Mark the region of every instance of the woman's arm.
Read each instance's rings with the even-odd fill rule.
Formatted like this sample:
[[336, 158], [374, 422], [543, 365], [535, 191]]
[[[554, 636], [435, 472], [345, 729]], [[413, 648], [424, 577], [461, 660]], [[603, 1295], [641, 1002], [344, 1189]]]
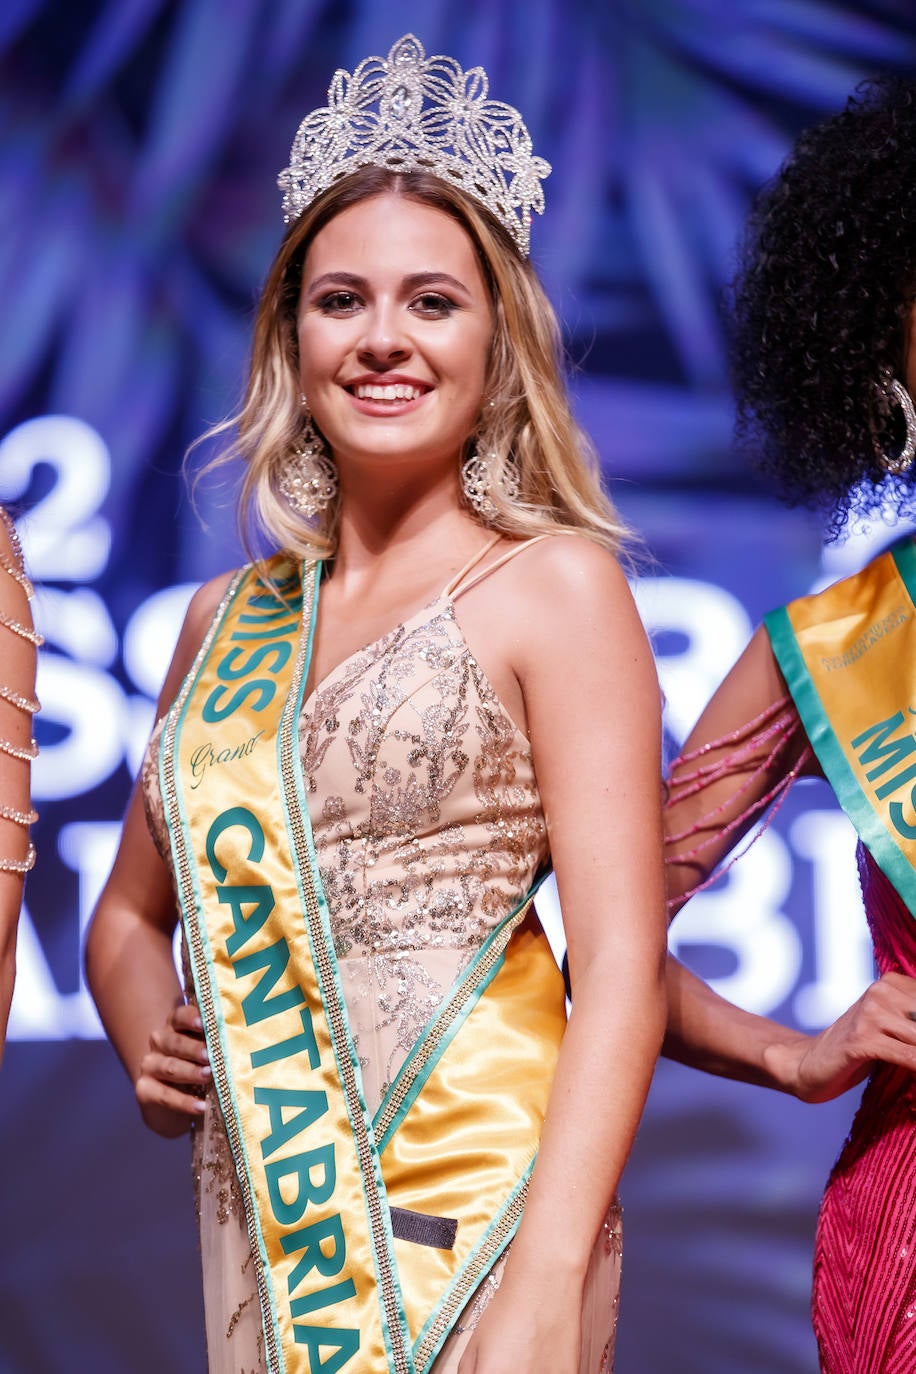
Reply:
[[818, 1035], [810, 1036], [740, 1009], [717, 994], [670, 955], [667, 972], [668, 1024], [662, 1054], [714, 1074], [783, 1091], [811, 1103], [831, 1100], [863, 1080], [875, 1061], [883, 1061], [916, 1073], [916, 979], [890, 972], [874, 982], [850, 1008]]
[[[670, 770], [664, 814], [666, 870], [669, 914], [673, 918], [695, 888], [703, 884], [764, 811], [767, 799], [795, 770], [816, 771], [807, 740], [764, 631], [761, 626], [707, 706]], [[716, 1074], [789, 1091], [794, 1091], [785, 1052], [806, 1045], [811, 1039], [766, 1018], [747, 1013], [714, 992], [708, 985], [669, 955], [667, 972], [668, 1022], [662, 1054]]]
[[25, 872], [34, 857], [29, 845], [28, 818], [31, 814], [30, 781], [36, 666], [36, 638], [29, 603], [29, 585], [22, 571], [21, 558], [6, 518], [0, 519], [0, 675], [0, 870], [0, 1059], [2, 1055], [14, 984], [16, 939]]
[[701, 886], [796, 775], [819, 775], [820, 771], [764, 631], [761, 626], [710, 701], [670, 769], [665, 806], [665, 856], [669, 917], [674, 915], [697, 887]]
[[[669, 909], [674, 915], [696, 887], [704, 882], [793, 776], [820, 773], [763, 629], [759, 629], [704, 711], [671, 770], [665, 816]], [[716, 1074], [781, 1090], [811, 1102], [831, 1099], [863, 1079], [876, 1058], [916, 1071], [916, 1025], [906, 1013], [916, 1007], [916, 981], [894, 973], [874, 983], [848, 1011], [818, 1036], [809, 1036], [734, 1006], [669, 955], [667, 972], [668, 1020], [663, 1050], [664, 1055]]]
[[588, 1260], [632, 1143], [664, 1029], [664, 898], [661, 843], [660, 756], [660, 695], [651, 654], [623, 574], [607, 553], [579, 539], [555, 539], [524, 559], [525, 607], [514, 619], [518, 644], [516, 656], [569, 947], [574, 1006], [562, 1045], [524, 1215], [498, 1293], [485, 1313], [461, 1365], [461, 1374], [527, 1374], [549, 1368], [555, 1374], [577, 1371], [581, 1297]]
[[[203, 1104], [190, 1090], [209, 1080], [206, 1052], [196, 1033], [199, 1023], [193, 1008], [186, 1008], [174, 961], [173, 938], [178, 918], [172, 880], [150, 837], [138, 783], [133, 790], [113, 868], [93, 914], [86, 945], [86, 975], [103, 1024], [130, 1077], [147, 1124], [164, 1135], [176, 1135], [187, 1129], [191, 1119], [203, 1110]], [[168, 709], [197, 651], [227, 582], [223, 577], [201, 588], [192, 600], [159, 701], [157, 719]]]

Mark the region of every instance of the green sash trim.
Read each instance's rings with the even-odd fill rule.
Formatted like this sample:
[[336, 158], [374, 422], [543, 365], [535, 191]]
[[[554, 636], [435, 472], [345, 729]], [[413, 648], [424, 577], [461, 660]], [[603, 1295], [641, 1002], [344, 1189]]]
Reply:
[[[504, 1252], [517, 1232], [523, 1212], [531, 1176], [536, 1161], [533, 1159], [500, 1211], [482, 1237], [477, 1248], [454, 1277], [441, 1301], [421, 1330], [414, 1345], [417, 1374], [426, 1374], [450, 1334], [454, 1322], [480, 1281], [480, 1275], [488, 1273]], [[466, 1284], [467, 1275], [476, 1271], [473, 1285]]]
[[[214, 1082], [238, 1176], [250, 1248], [257, 1261], [256, 1281], [267, 1350], [276, 1352], [274, 1369], [285, 1372], [280, 1335], [276, 1319], [276, 1295], [257, 1208], [253, 1204], [250, 1189], [251, 1170], [244, 1133], [232, 1130], [229, 1123], [239, 1121], [239, 1109], [231, 1076], [227, 1074], [214, 1074]], [[183, 790], [175, 786], [170, 774], [170, 746], [184, 723], [192, 696], [221, 625], [242, 594], [245, 572], [241, 570], [234, 575], [220, 603], [163, 728], [159, 758], [159, 783], [161, 796], [175, 807], [183, 836], [188, 836], [188, 823]], [[211, 1058], [216, 1044], [218, 1058], [227, 1059], [226, 1030], [219, 991], [215, 983], [204, 979], [204, 969], [212, 966], [213, 955], [206, 923], [192, 917], [187, 904], [179, 901], [197, 1003], [204, 1017]], [[189, 869], [187, 877], [193, 892], [191, 911], [202, 912], [203, 902], [196, 866]]]
[[[862, 662], [868, 651], [861, 648], [862, 636], [874, 611], [876, 573], [886, 580], [895, 571], [909, 624], [916, 623], [916, 552], [912, 538], [905, 539], [854, 576], [820, 594], [770, 612], [763, 621], [775, 656], [814, 752], [841, 805], [860, 838], [912, 912], [916, 913], [916, 882], [914, 838], [890, 823], [877, 807], [876, 789], [867, 790], [860, 774], [863, 749], [880, 724], [891, 725], [898, 709], [902, 709], [901, 729], [906, 727], [906, 710], [912, 711], [915, 659], [898, 648], [895, 661], [897, 685], [884, 682], [886, 705], [877, 698], [875, 677]], [[835, 637], [838, 625], [853, 648], [843, 666], [844, 721], [838, 722], [836, 708], [829, 714], [816, 678], [825, 683], [815, 647], [803, 648], [798, 635], [817, 631], [817, 604], [830, 596], [823, 629]]]

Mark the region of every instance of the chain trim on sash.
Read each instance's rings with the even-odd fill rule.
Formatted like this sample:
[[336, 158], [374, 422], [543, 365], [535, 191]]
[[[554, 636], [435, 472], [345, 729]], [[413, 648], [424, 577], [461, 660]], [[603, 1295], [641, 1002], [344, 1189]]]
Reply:
[[497, 1259], [519, 1223], [526, 1202], [530, 1175], [530, 1170], [485, 1238], [477, 1253], [461, 1277], [461, 1284], [455, 1283], [431, 1322], [421, 1334], [416, 1344], [415, 1355], [417, 1374], [425, 1374], [429, 1363], [437, 1354], [460, 1311], [470, 1299], [471, 1295]]
[[[380, 1192], [373, 1146], [351, 1056], [339, 1052], [340, 1043], [346, 1044], [348, 1029], [323, 925], [300, 797], [299, 788], [289, 788], [286, 797], [288, 819], [301, 885], [314, 960], [337, 1058], [339, 1073], [360, 1165], [371, 1224], [373, 1256], [375, 1260], [386, 1321], [384, 1332], [398, 1374], [414, 1374], [413, 1360], [404, 1340], [404, 1328], [389, 1241], [390, 1230]], [[311, 634], [301, 634], [291, 690], [281, 720], [279, 746], [283, 777], [296, 776], [299, 698]], [[302, 626], [311, 625], [315, 608], [318, 568], [313, 562], [303, 570]]]
[[[220, 603], [194, 662], [168, 715], [163, 733], [162, 750], [163, 799], [169, 818], [170, 831], [176, 842], [176, 874], [186, 913], [195, 912], [195, 888], [181, 823], [180, 806], [174, 773], [175, 756], [174, 738], [185, 704], [228, 608], [239, 589], [245, 574], [244, 568], [234, 576]], [[198, 976], [198, 971], [206, 965], [199, 923], [195, 917], [186, 921], [199, 1008], [205, 1024], [212, 1073], [222, 1103], [232, 1095], [218, 1029], [218, 1021], [209, 984]], [[255, 1259], [254, 1269], [262, 1317], [271, 1311], [271, 1302], [265, 1267], [258, 1260], [260, 1249], [255, 1213], [247, 1171], [236, 1168], [250, 1246]], [[283, 1374], [273, 1321], [262, 1321], [268, 1374]], [[222, 1112], [234, 1160], [244, 1158], [244, 1152], [234, 1112]]]

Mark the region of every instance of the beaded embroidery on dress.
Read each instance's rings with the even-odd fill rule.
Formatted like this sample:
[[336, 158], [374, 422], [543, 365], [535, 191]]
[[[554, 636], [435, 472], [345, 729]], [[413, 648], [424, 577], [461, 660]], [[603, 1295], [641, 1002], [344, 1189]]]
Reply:
[[547, 855], [546, 832], [527, 744], [504, 712], [464, 642], [451, 604], [438, 604], [339, 666], [305, 704], [300, 722], [300, 741], [317, 857], [332, 916], [336, 951], [357, 1049], [363, 1062], [367, 1100], [374, 1110], [438, 1003], [491, 931], [527, 891]]
[[[392, 1080], [436, 1008], [495, 926], [519, 903], [548, 859], [547, 833], [529, 743], [506, 712], [464, 638], [449, 592], [335, 668], [307, 697], [299, 718], [299, 744], [316, 856], [329, 906], [340, 978], [370, 1112], [377, 1111]], [[257, 1303], [245, 1301], [255, 1291], [243, 1211], [228, 1143], [211, 1089], [211, 1109], [195, 1135], [194, 1164], [199, 1203], [211, 1374], [237, 1374], [240, 1368], [262, 1370]], [[582, 1370], [594, 1374], [611, 1367], [620, 1259], [619, 1211], [613, 1209], [595, 1247], [586, 1290]], [[451, 1374], [500, 1277], [504, 1261], [499, 1261], [468, 1304], [433, 1365], [436, 1374]], [[163, 853], [164, 825], [155, 764], [156, 730], [144, 765], [143, 785], [151, 827]]]

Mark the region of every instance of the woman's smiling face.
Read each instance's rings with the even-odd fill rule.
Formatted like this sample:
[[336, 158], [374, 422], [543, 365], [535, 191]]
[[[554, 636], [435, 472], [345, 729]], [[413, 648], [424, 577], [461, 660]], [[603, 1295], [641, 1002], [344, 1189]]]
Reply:
[[318, 232], [308, 249], [303, 266], [298, 319], [300, 378], [311, 412], [339, 462], [455, 463], [479, 419], [493, 326], [492, 303], [471, 237], [455, 219], [437, 208], [387, 192], [346, 208]]

